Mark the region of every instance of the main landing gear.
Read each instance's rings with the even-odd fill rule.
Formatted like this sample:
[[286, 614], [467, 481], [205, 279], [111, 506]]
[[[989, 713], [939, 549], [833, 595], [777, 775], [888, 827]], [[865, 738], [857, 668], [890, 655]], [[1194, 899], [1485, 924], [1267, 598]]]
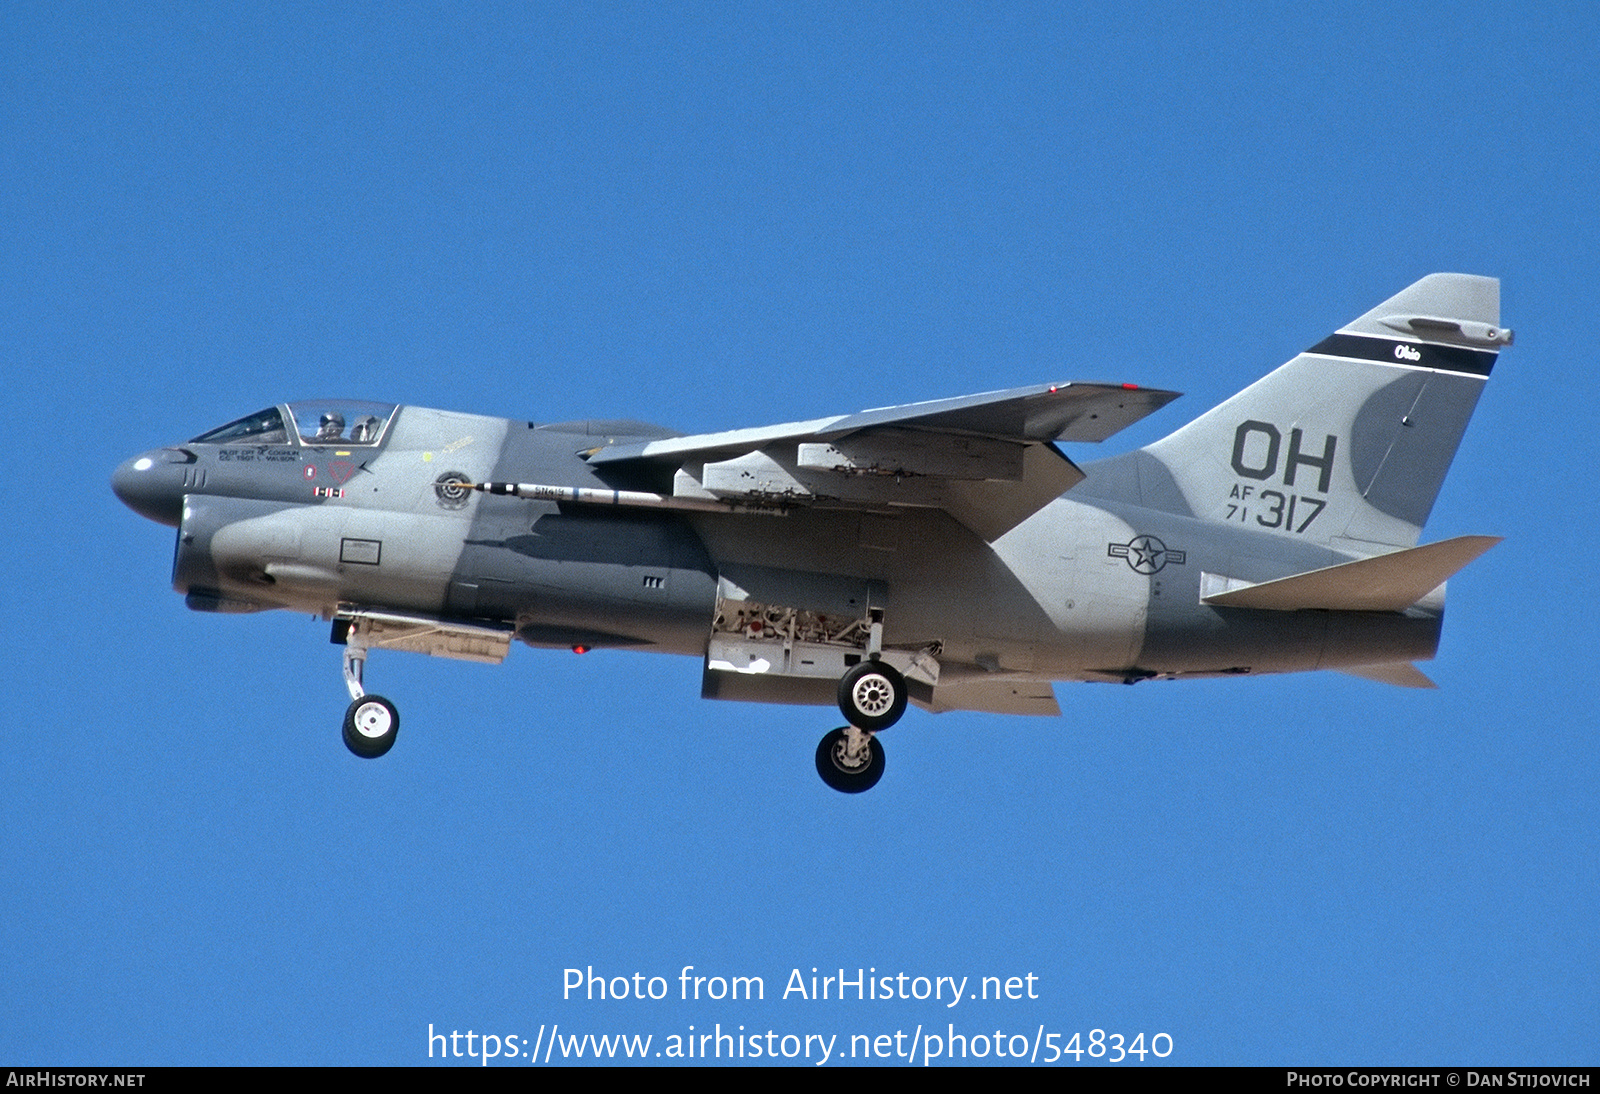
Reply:
[[874, 734], [896, 723], [906, 710], [908, 694], [904, 677], [891, 666], [877, 659], [868, 659], [857, 664], [840, 679], [837, 695], [839, 708], [849, 723], [825, 735], [816, 751], [817, 772], [827, 786], [844, 793], [861, 793], [876, 785], [885, 769], [885, 752]]
[[882, 776], [885, 765], [885, 752], [874, 735], [851, 726], [845, 726], [834, 730], [823, 737], [816, 750], [816, 768], [824, 783], [833, 789], [845, 793], [859, 793], [873, 788]]
[[856, 664], [840, 680], [837, 693], [839, 709], [852, 726], [871, 732], [891, 727], [904, 714], [908, 701], [907, 688], [903, 676], [891, 666], [879, 660], [869, 659]]

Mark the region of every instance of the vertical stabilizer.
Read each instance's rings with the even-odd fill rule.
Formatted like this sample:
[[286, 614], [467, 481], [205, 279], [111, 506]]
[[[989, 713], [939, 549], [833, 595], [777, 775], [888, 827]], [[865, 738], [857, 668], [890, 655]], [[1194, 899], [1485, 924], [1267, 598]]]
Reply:
[[1499, 324], [1499, 282], [1489, 277], [1442, 273], [1427, 276], [1317, 344], [1223, 404], [1133, 456], [1139, 482], [1162, 485], [1142, 502], [1164, 508], [1185, 507], [1193, 515], [1365, 554], [1416, 544], [1499, 350], [1513, 339]]

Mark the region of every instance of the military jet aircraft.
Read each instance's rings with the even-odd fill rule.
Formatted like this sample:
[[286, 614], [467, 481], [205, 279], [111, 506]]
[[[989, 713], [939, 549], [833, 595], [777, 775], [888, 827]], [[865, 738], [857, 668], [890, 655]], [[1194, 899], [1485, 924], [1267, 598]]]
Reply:
[[1433, 686], [1413, 663], [1437, 652], [1447, 578], [1499, 541], [1474, 535], [1418, 546], [1419, 535], [1499, 350], [1513, 339], [1500, 324], [1497, 280], [1439, 273], [1424, 278], [1167, 437], [1136, 451], [1079, 466], [1056, 445], [1102, 441], [1178, 396], [1130, 384], [1062, 382], [896, 406], [794, 423], [688, 436], [633, 421], [538, 423], [334, 398], [281, 404], [123, 463], [112, 476], [115, 493], [137, 513], [178, 529], [172, 583], [192, 610], [241, 613], [276, 608], [312, 613], [331, 624], [351, 698], [342, 738], [358, 757], [383, 756], [400, 727], [395, 704], [363, 689], [369, 651], [389, 648], [498, 664], [514, 639], [535, 647], [644, 649], [701, 657], [704, 698], [838, 706], [848, 724], [821, 739], [815, 765], [829, 787], [853, 793], [872, 787], [885, 769], [878, 735], [908, 708], [1059, 715], [1051, 681], [1144, 681], [1335, 669], [1406, 687]]

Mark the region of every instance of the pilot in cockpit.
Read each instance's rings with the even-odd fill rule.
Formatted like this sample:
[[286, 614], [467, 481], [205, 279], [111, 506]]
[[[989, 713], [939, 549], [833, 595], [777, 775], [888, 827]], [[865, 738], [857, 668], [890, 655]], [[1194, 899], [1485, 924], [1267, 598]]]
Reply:
[[372, 415], [367, 415], [358, 419], [351, 430], [350, 440], [354, 443], [363, 444], [375, 441], [382, 424], [380, 419]]
[[318, 432], [313, 439], [313, 443], [329, 443], [341, 440], [345, 426], [345, 420], [343, 415], [335, 411], [330, 411], [321, 415]]

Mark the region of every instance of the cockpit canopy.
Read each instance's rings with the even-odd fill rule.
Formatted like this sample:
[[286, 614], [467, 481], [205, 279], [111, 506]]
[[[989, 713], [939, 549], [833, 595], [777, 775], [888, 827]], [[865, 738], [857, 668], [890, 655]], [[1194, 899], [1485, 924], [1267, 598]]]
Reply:
[[315, 445], [374, 446], [380, 442], [396, 409], [397, 405], [354, 400], [311, 400], [265, 409], [195, 437], [190, 443], [229, 445]]

